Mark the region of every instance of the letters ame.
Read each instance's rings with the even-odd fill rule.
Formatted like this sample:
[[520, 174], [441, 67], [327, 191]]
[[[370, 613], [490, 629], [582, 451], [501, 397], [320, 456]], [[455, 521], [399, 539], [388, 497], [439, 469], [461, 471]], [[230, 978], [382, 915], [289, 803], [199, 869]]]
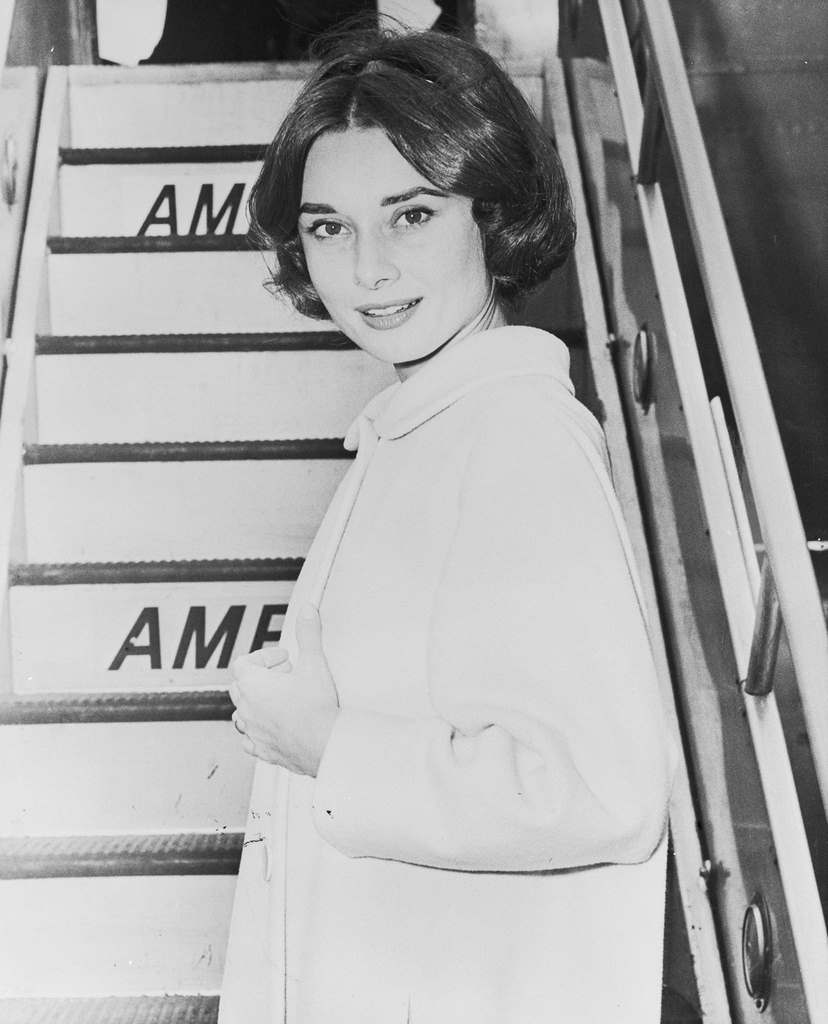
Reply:
[[[189, 610], [172, 664], [172, 669], [183, 669], [191, 646], [195, 648], [195, 669], [205, 669], [220, 644], [221, 648], [216, 667], [220, 669], [228, 668], [246, 609], [245, 605], [234, 605], [229, 608], [211, 637], [207, 639], [206, 606], [193, 606]], [[143, 608], [109, 666], [110, 672], [120, 669], [128, 657], [148, 657], [150, 669], [162, 669], [162, 652], [159, 607], [152, 606]], [[262, 608], [255, 631], [250, 650], [257, 650], [269, 642], [280, 640], [281, 631], [271, 628], [273, 617], [286, 614], [286, 605], [265, 604]]]
[[[203, 215], [205, 222], [205, 234], [216, 234], [223, 219], [227, 217], [223, 234], [233, 234], [244, 191], [244, 183], [234, 183], [218, 211], [214, 213], [214, 188], [212, 182], [201, 185], [192, 217], [186, 234], [192, 235], [197, 234]], [[176, 188], [175, 184], [164, 184], [161, 189], [137, 233], [139, 237], [145, 235], [151, 226], [166, 226], [171, 236], [179, 236]]]

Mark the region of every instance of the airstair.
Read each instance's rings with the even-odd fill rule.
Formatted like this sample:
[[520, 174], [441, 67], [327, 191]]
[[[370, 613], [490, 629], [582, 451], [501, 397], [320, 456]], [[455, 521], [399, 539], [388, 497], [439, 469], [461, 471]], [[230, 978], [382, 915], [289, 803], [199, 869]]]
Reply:
[[[291, 587], [324, 508], [348, 463], [340, 441], [350, 419], [393, 376], [325, 324], [302, 318], [266, 291], [267, 258], [247, 243], [244, 204], [263, 150], [308, 71], [304, 65], [52, 68], [46, 80], [4, 378], [0, 430], [0, 908], [0, 1022], [100, 1021], [109, 1024], [214, 1021], [252, 769], [230, 725], [226, 669], [232, 657], [276, 640]], [[778, 525], [768, 525], [750, 467], [737, 466], [726, 421], [699, 391], [693, 341], [675, 310], [682, 283], [663, 276], [673, 247], [652, 247], [649, 231], [662, 232], [657, 184], [640, 182], [631, 208], [617, 209], [598, 143], [640, 138], [658, 106], [649, 86], [644, 115], [629, 46], [609, 64], [572, 53], [543, 67], [512, 68], [520, 85], [555, 137], [572, 184], [581, 231], [571, 272], [532, 304], [534, 322], [560, 333], [570, 346], [576, 387], [605, 426], [620, 497], [643, 576], [665, 706], [686, 747], [672, 803], [664, 1021], [819, 1021], [826, 1001], [825, 929], [789, 760], [771, 696], [744, 696], [757, 603], [785, 621], [782, 662], [810, 694], [808, 732], [818, 753], [820, 698], [812, 682], [821, 665], [811, 591], [792, 610], [787, 548], [777, 555]], [[649, 322], [670, 335], [670, 353], [660, 353], [655, 394], [651, 339], [631, 295], [607, 286], [630, 277], [629, 266], [611, 265], [623, 253], [650, 302]], [[711, 656], [697, 611], [697, 585], [710, 609], [732, 628]], [[773, 572], [760, 575], [749, 523], [756, 507]], [[649, 240], [629, 254], [621, 215], [644, 217]], [[701, 552], [710, 523], [715, 549], [687, 570], [688, 530]], [[678, 487], [692, 506], [700, 479], [704, 499], [697, 512], [674, 507]], [[732, 671], [734, 686], [723, 699], [717, 675]], [[802, 628], [817, 656], [801, 662]], [[636, 140], [629, 149], [634, 170], [643, 151]], [[755, 649], [771, 649], [765, 632]]]

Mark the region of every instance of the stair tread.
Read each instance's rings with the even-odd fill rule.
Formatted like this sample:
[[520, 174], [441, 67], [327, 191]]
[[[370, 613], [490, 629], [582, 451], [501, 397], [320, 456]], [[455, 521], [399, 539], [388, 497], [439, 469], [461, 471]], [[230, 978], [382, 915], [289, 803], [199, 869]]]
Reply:
[[219, 997], [215, 995], [171, 995], [46, 998], [20, 998], [0, 999], [0, 1019], [6, 1024], [215, 1024], [218, 1014]]
[[37, 338], [37, 355], [178, 353], [199, 352], [232, 352], [353, 350], [357, 347], [337, 331], [303, 332], [280, 332], [192, 334], [80, 335], [42, 335]]
[[19, 586], [91, 584], [254, 581], [275, 581], [296, 580], [303, 563], [303, 558], [250, 558], [246, 559], [211, 559], [111, 562], [65, 563], [17, 563], [10, 566], [10, 584]]
[[257, 247], [249, 239], [246, 233], [228, 233], [222, 234], [187, 235], [99, 236], [50, 236], [47, 241], [48, 249], [55, 255], [115, 254], [124, 253], [215, 252], [255, 251]]
[[236, 874], [245, 835], [239, 831], [210, 833], [197, 832], [168, 834], [11, 837], [0, 837], [0, 879], [18, 879], [120, 876], [214, 874]]
[[354, 453], [345, 449], [341, 438], [303, 438], [295, 439], [232, 441], [188, 441], [118, 442], [30, 444], [24, 447], [23, 465], [34, 465], [99, 462], [189, 461], [293, 459], [352, 459]]
[[139, 722], [229, 720], [234, 709], [226, 690], [178, 690], [180, 691], [60, 693], [14, 694], [0, 697], [0, 725], [75, 724]]
[[83, 166], [97, 164], [118, 165], [129, 164], [176, 163], [199, 163], [260, 162], [263, 158], [267, 146], [260, 144], [236, 144], [228, 145], [117, 147], [65, 147], [60, 149], [60, 158], [63, 165]]

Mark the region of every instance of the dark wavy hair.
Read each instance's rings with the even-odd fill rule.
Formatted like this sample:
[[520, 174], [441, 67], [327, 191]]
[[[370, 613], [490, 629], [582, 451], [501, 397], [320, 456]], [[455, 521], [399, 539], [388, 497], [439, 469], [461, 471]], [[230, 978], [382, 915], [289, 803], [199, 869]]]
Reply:
[[353, 127], [382, 129], [403, 157], [437, 188], [472, 199], [472, 213], [480, 229], [487, 268], [492, 277], [497, 301], [510, 306], [550, 275], [565, 260], [575, 241], [575, 225], [568, 185], [552, 141], [513, 82], [494, 59], [472, 43], [435, 32], [403, 32], [375, 28], [350, 31], [325, 42], [325, 52], [282, 123], [267, 152], [248, 204], [254, 242], [274, 252], [279, 263], [273, 274], [273, 286], [288, 297], [299, 312], [319, 320], [329, 316], [310, 281], [298, 231], [298, 219], [305, 162], [312, 144], [320, 135]]

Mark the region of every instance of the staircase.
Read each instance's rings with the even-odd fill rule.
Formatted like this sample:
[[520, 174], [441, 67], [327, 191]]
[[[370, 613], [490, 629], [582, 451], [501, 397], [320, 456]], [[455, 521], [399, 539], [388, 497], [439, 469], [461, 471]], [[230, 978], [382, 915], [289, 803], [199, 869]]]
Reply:
[[203, 1022], [215, 1020], [253, 762], [241, 752], [225, 690], [231, 657], [277, 640], [292, 585], [324, 509], [349, 463], [339, 438], [369, 397], [393, 379], [392, 372], [352, 347], [328, 325], [300, 317], [265, 291], [266, 264], [247, 242], [244, 204], [262, 152], [302, 81], [303, 68], [219, 67], [169, 69], [52, 68], [44, 99], [5, 391], [0, 442], [4, 574], [0, 717], [0, 907], [0, 1021]]
[[[393, 372], [356, 350], [327, 324], [304, 319], [265, 290], [266, 258], [247, 244], [244, 206], [261, 154], [307, 72], [302, 65], [51, 69], [45, 92], [0, 423], [0, 707], [0, 1023], [207, 1024], [216, 1018], [229, 920], [252, 769], [229, 722], [226, 670], [232, 657], [277, 640], [292, 585], [324, 509], [348, 463], [339, 438], [368, 398], [394, 379]], [[531, 321], [557, 332], [570, 344], [576, 390], [602, 420], [653, 623], [659, 616], [590, 233], [582, 229], [570, 273], [535, 301]], [[682, 768], [671, 808], [672, 847], [663, 1021], [698, 1021], [693, 968], [705, 979], [705, 1005], [725, 1006], [712, 912], [698, 879], [702, 858], [687, 773]], [[545, 73], [516, 70], [517, 81], [556, 135], [583, 227], [588, 220], [561, 68], [553, 61]], [[656, 633], [654, 647], [666, 705], [676, 721], [664, 640]], [[724, 1023], [727, 1010], [704, 1017]]]

